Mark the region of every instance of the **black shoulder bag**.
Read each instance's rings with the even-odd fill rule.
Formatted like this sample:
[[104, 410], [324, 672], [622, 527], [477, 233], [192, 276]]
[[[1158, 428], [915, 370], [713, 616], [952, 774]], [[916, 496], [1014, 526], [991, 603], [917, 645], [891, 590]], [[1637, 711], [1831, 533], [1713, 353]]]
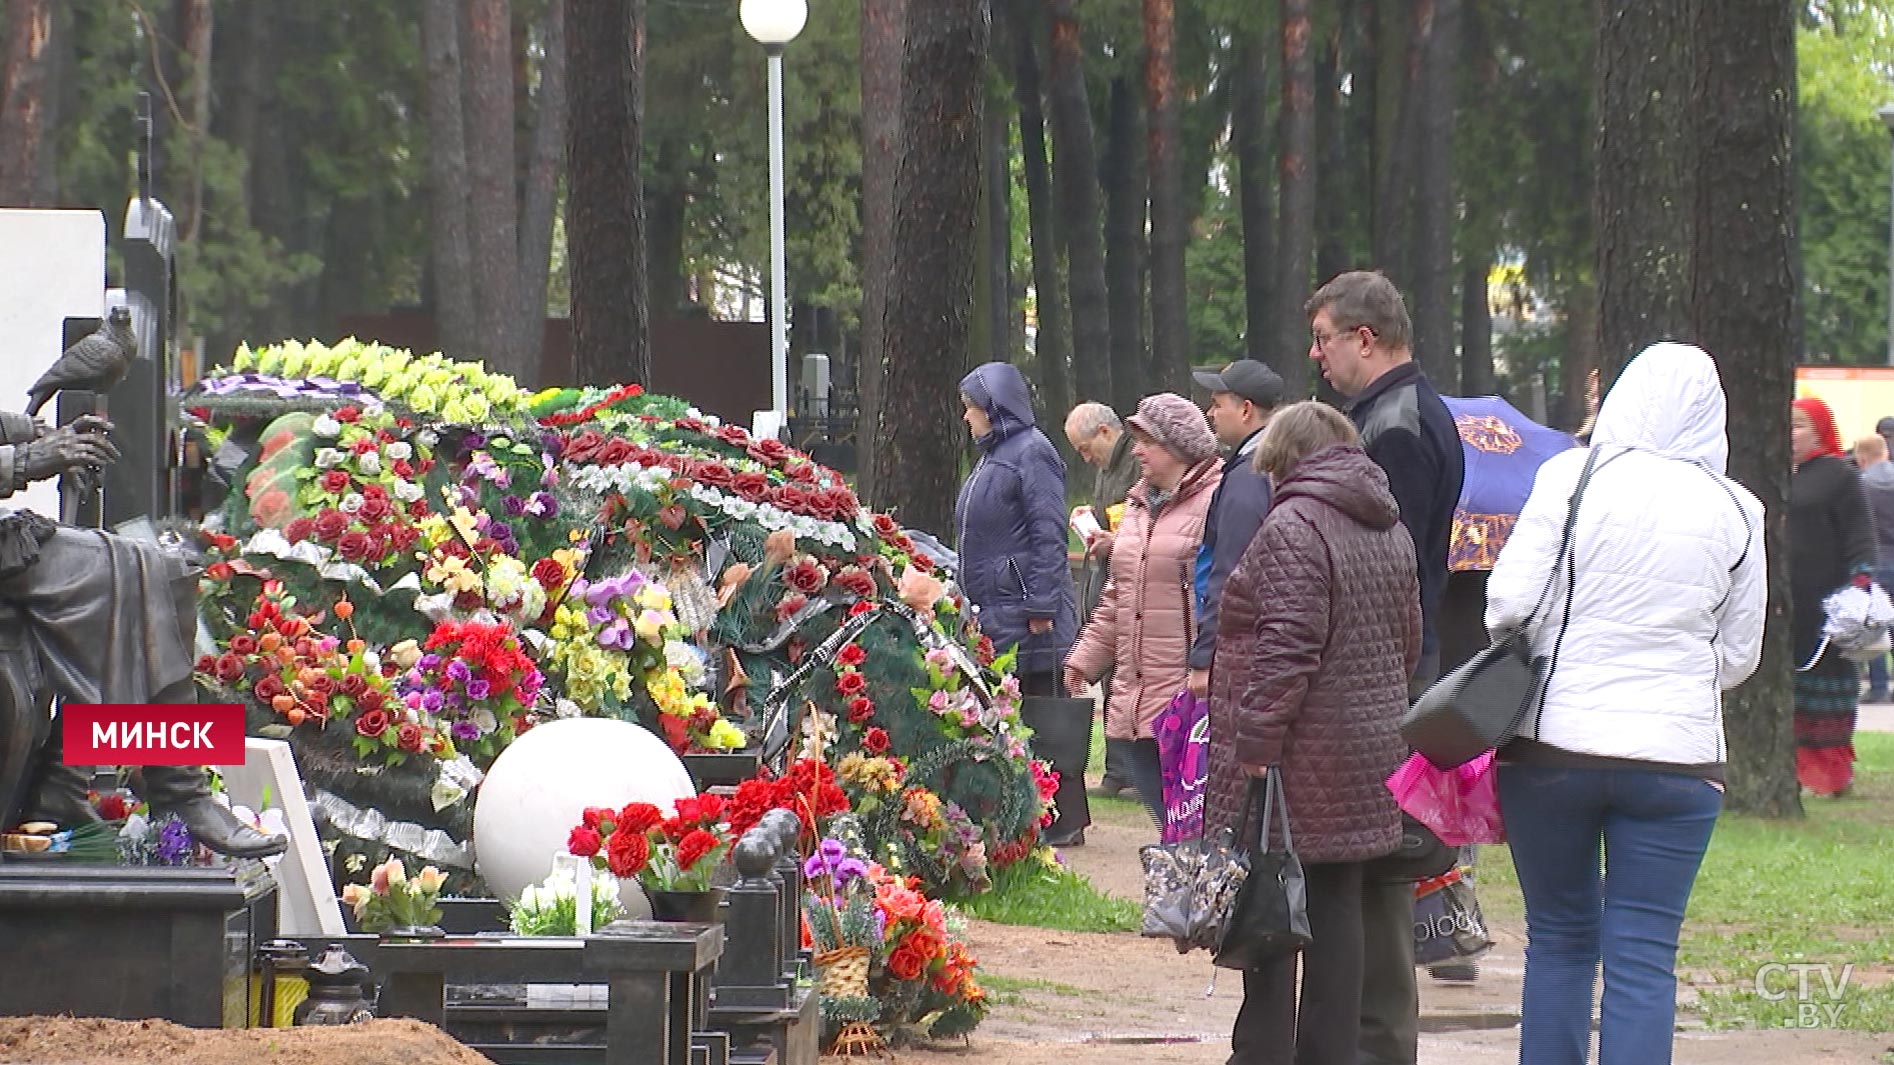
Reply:
[[1551, 656], [1533, 654], [1529, 633], [1562, 568], [1570, 568], [1564, 621], [1569, 625], [1572, 591], [1575, 587], [1575, 560], [1572, 556], [1571, 544], [1579, 502], [1598, 464], [1599, 450], [1592, 448], [1569, 502], [1560, 547], [1537, 604], [1526, 620], [1429, 688], [1410, 708], [1400, 724], [1403, 739], [1438, 768], [1451, 769], [1505, 743], [1516, 734], [1527, 713], [1542, 700], [1564, 636], [1563, 625]]

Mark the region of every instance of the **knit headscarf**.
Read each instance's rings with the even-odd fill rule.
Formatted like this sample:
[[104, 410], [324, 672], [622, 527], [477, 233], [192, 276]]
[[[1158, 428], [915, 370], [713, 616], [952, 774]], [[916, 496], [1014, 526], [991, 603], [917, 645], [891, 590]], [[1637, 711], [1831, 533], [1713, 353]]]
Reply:
[[1153, 440], [1189, 465], [1193, 466], [1215, 455], [1217, 450], [1216, 440], [1203, 411], [1189, 400], [1175, 393], [1159, 393], [1144, 398], [1139, 402], [1136, 414], [1127, 419], [1128, 426]]
[[1805, 397], [1794, 401], [1793, 406], [1804, 413], [1810, 420], [1815, 430], [1822, 449], [1820, 455], [1841, 456], [1843, 452], [1839, 433], [1831, 410], [1820, 398]]

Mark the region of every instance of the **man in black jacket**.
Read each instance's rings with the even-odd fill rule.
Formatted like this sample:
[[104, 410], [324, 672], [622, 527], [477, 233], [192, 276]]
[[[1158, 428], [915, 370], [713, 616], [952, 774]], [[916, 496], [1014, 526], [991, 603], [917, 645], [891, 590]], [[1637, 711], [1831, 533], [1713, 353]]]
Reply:
[[[1357, 271], [1341, 274], [1320, 288], [1305, 305], [1313, 330], [1310, 353], [1331, 385], [1349, 400], [1348, 413], [1361, 435], [1365, 451], [1383, 469], [1415, 547], [1423, 618], [1423, 653], [1410, 684], [1416, 695], [1438, 675], [1441, 651], [1435, 625], [1446, 580], [1453, 517], [1464, 478], [1464, 456], [1452, 415], [1412, 357], [1411, 322], [1397, 287], [1379, 272]], [[1418, 1003], [1413, 962], [1413, 886], [1407, 882], [1365, 884], [1363, 889], [1365, 976], [1362, 990], [1361, 1061], [1366, 1065], [1414, 1065], [1418, 1051]]]
[[1268, 512], [1272, 498], [1269, 477], [1252, 467], [1253, 454], [1270, 416], [1280, 404], [1284, 386], [1280, 376], [1258, 361], [1246, 359], [1230, 363], [1222, 372], [1199, 371], [1192, 374], [1194, 382], [1211, 393], [1206, 415], [1221, 445], [1230, 450], [1206, 517], [1194, 578], [1198, 617], [1188, 656], [1190, 691], [1205, 698], [1217, 634], [1218, 604], [1224, 582], [1243, 555]]

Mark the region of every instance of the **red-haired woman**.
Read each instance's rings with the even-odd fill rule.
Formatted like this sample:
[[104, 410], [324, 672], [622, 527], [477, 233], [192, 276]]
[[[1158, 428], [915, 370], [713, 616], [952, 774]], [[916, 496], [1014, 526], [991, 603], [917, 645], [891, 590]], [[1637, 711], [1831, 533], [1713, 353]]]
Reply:
[[1831, 411], [1820, 399], [1796, 399], [1792, 412], [1792, 450], [1795, 467], [1791, 485], [1790, 531], [1794, 647], [1798, 671], [1794, 684], [1794, 732], [1797, 745], [1797, 776], [1803, 786], [1820, 795], [1843, 796], [1849, 791], [1855, 757], [1852, 742], [1859, 696], [1857, 665], [1829, 647], [1810, 665], [1821, 645], [1825, 616], [1823, 600], [1848, 583], [1869, 581], [1877, 556], [1875, 534], [1858, 474], [1843, 458], [1840, 438]]

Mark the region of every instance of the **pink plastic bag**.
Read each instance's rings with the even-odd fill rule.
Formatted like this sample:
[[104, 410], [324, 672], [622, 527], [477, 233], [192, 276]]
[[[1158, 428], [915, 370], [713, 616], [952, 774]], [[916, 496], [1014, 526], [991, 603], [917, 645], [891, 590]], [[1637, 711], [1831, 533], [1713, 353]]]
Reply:
[[1497, 794], [1494, 753], [1490, 751], [1451, 770], [1436, 769], [1424, 756], [1416, 752], [1385, 781], [1401, 809], [1434, 831], [1447, 846], [1505, 842], [1505, 833]]

